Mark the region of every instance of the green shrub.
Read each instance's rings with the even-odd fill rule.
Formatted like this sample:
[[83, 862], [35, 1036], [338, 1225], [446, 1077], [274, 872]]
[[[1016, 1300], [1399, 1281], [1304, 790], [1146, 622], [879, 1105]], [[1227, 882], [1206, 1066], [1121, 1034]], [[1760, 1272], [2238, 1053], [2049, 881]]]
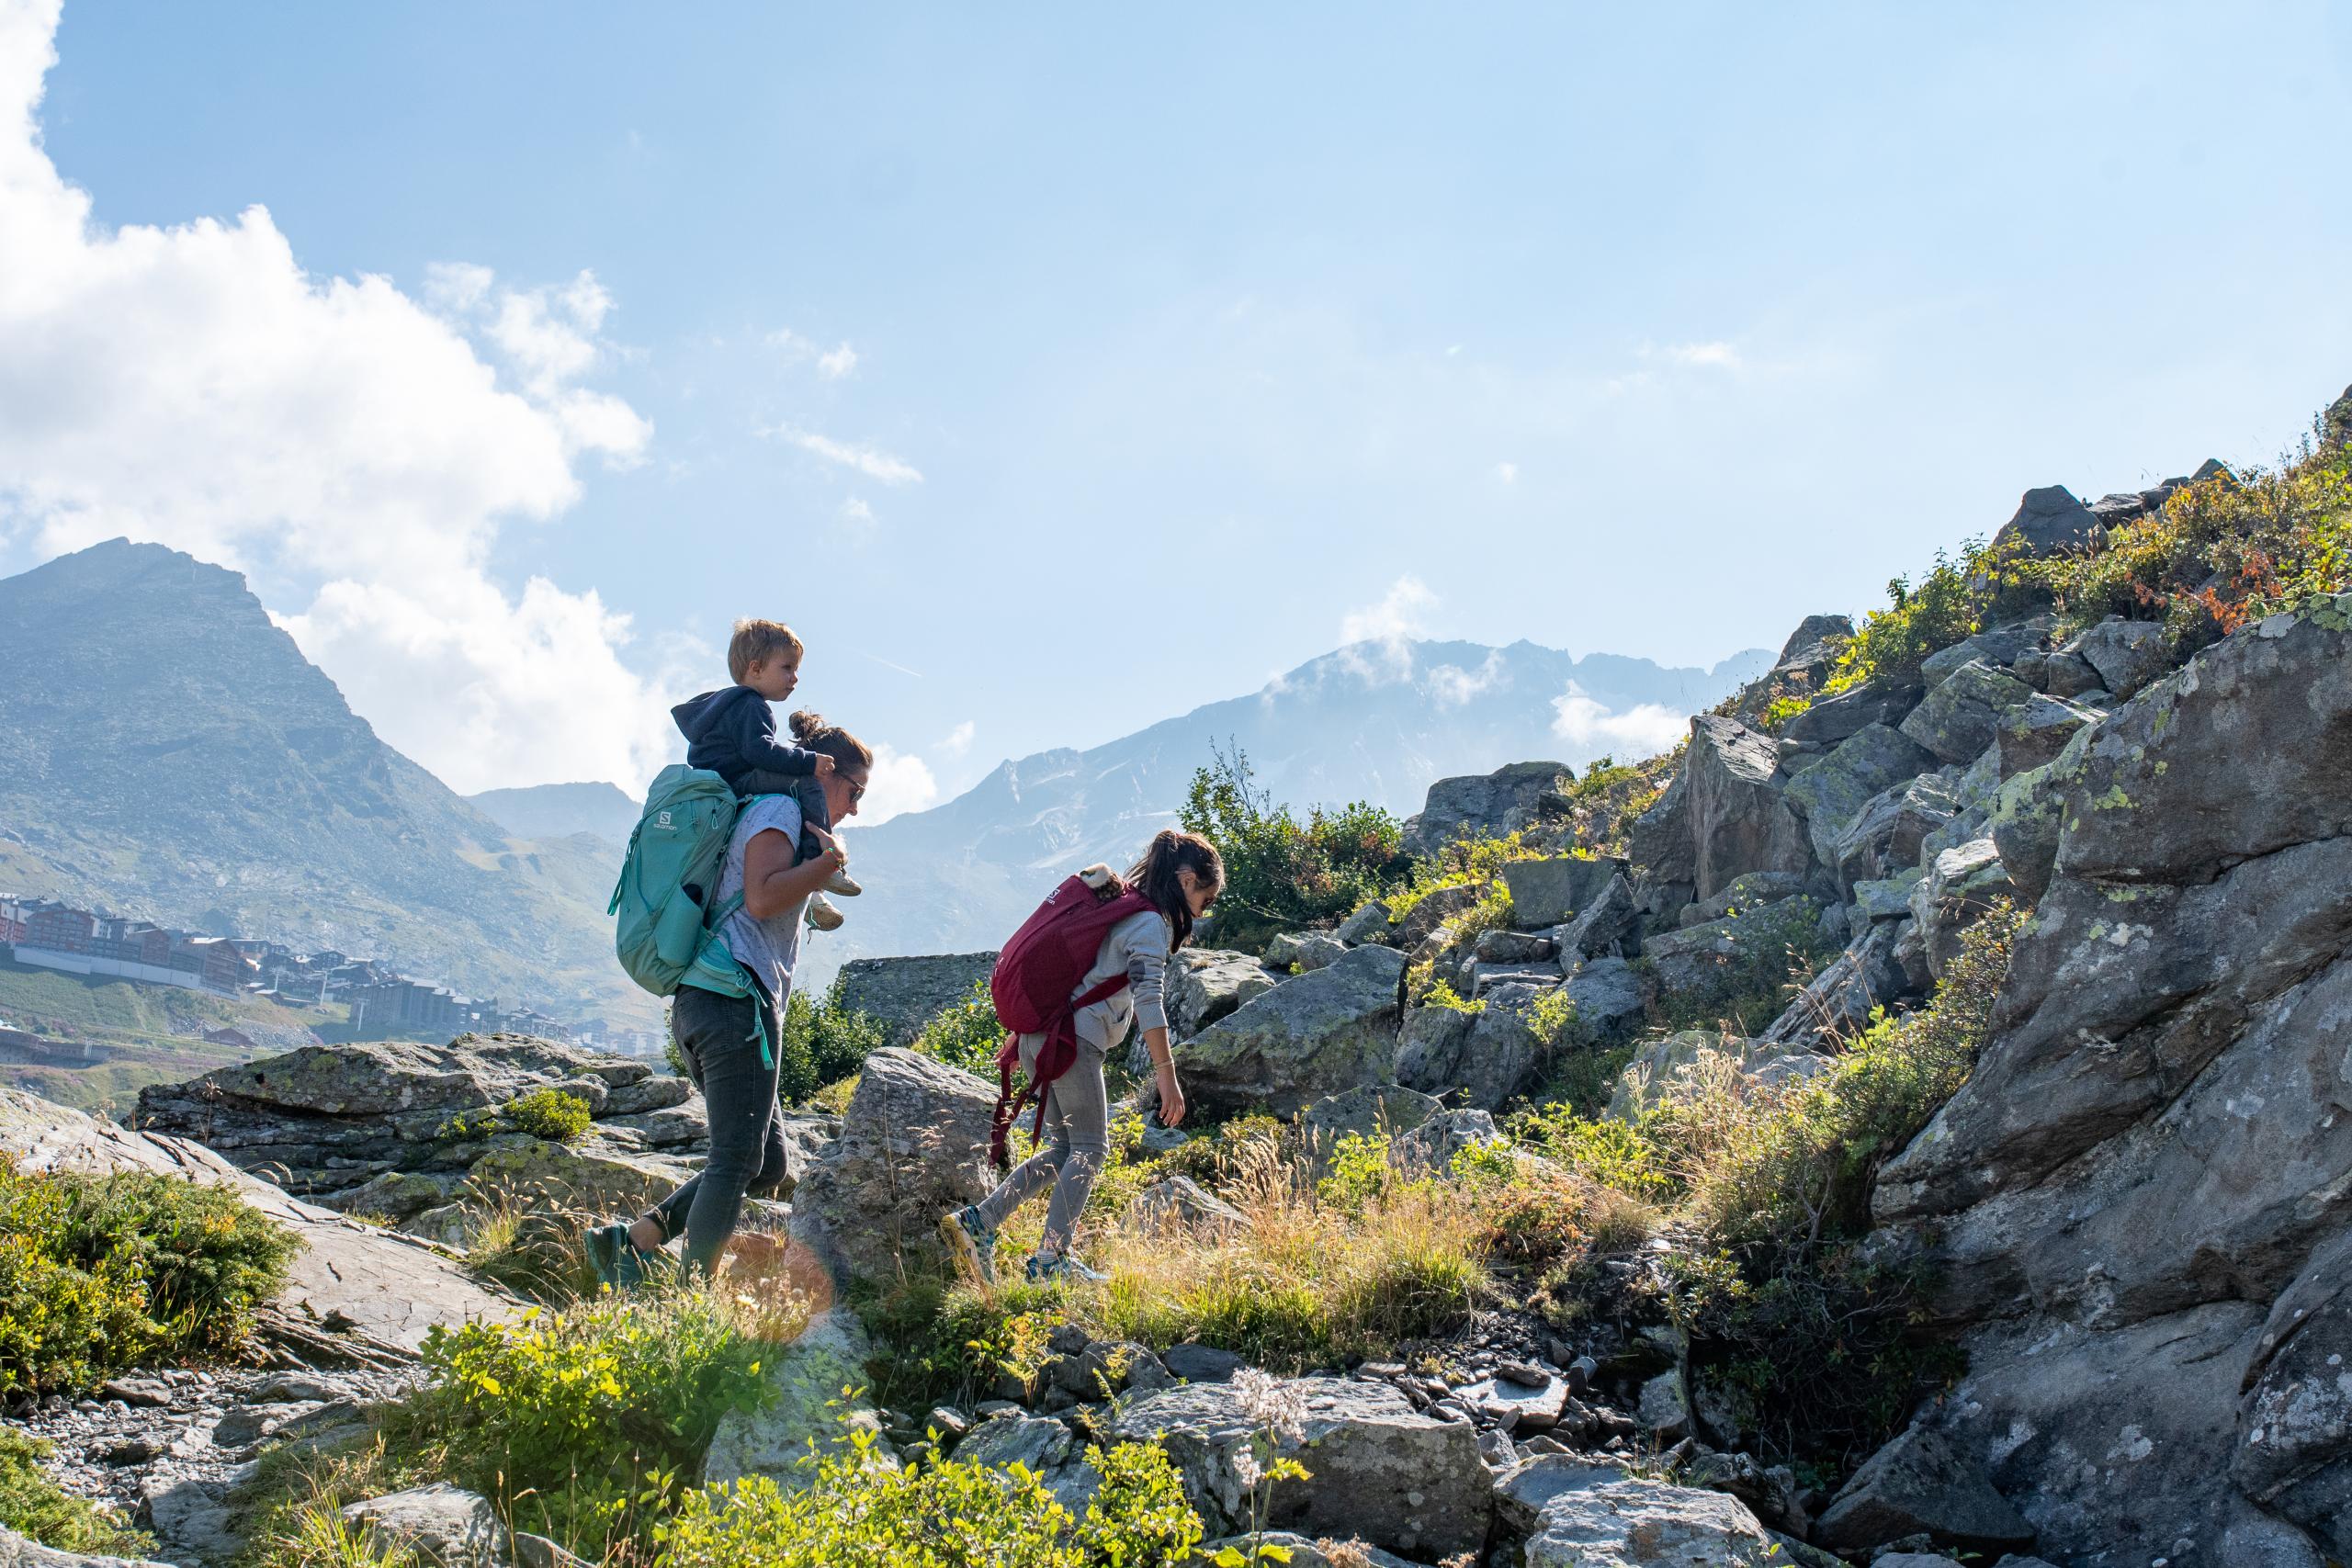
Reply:
[[2266, 615], [2352, 589], [2352, 452], [2339, 448], [2304, 456], [2275, 471], [2251, 469], [2243, 477], [2222, 474], [2176, 491], [2157, 513], [2116, 529], [2088, 550], [2031, 564], [2028, 571], [2054, 593], [2064, 630], [2075, 630], [2110, 615], [2162, 622], [2176, 650], [2185, 654]]
[[1391, 1182], [1391, 1140], [1385, 1133], [1368, 1134], [1353, 1132], [1342, 1133], [1328, 1153], [1326, 1173], [1317, 1183], [1317, 1196], [1322, 1204], [1352, 1207], [1367, 1203], [1385, 1193]]
[[997, 1077], [996, 1059], [1007, 1035], [997, 1018], [987, 981], [977, 981], [967, 994], [927, 1023], [913, 1043], [913, 1050], [993, 1082]]
[[851, 1447], [811, 1460], [805, 1483], [787, 1493], [764, 1476], [692, 1493], [661, 1530], [665, 1568], [903, 1568], [907, 1565], [986, 1564], [989, 1568], [1156, 1568], [1189, 1561], [1203, 1531], [1170, 1461], [1156, 1445], [1130, 1445], [1087, 1450], [1102, 1483], [1080, 1517], [1053, 1497], [1024, 1467], [1003, 1471], [933, 1458], [900, 1471], [870, 1462], [863, 1434], [854, 1434]]
[[288, 1232], [222, 1188], [146, 1173], [22, 1176], [0, 1163], [0, 1227], [12, 1240], [0, 1253], [0, 1387], [77, 1391], [156, 1354], [227, 1351], [243, 1342], [257, 1307], [277, 1292], [299, 1244]]
[[1889, 609], [1871, 612], [1844, 649], [1825, 686], [1833, 695], [1876, 678], [1897, 682], [1915, 680], [1926, 657], [1977, 632], [1989, 597], [1976, 583], [1989, 566], [1986, 548], [1980, 539], [1964, 543], [1957, 558], [1939, 549], [1930, 571], [1916, 585], [1901, 575], [1888, 581]]
[[570, 1142], [588, 1131], [593, 1112], [586, 1099], [547, 1087], [530, 1091], [505, 1104], [501, 1114], [504, 1123], [514, 1131], [550, 1142]]
[[1229, 755], [1213, 748], [1211, 764], [1195, 772], [1179, 817], [1184, 829], [1206, 837], [1221, 852], [1227, 878], [1215, 919], [1218, 944], [1253, 951], [1279, 932], [1335, 921], [1384, 893], [1408, 868], [1400, 823], [1384, 808], [1360, 802], [1334, 810], [1313, 807], [1304, 822], [1254, 784], [1246, 755], [1237, 748]]
[[776, 1043], [779, 1065], [779, 1100], [787, 1104], [801, 1104], [822, 1088], [856, 1074], [866, 1056], [885, 1043], [885, 1029], [879, 1021], [848, 1007], [842, 999], [838, 978], [823, 996], [813, 1000], [797, 990], [788, 997]]
[[0, 1427], [0, 1525], [57, 1551], [89, 1555], [144, 1559], [153, 1551], [155, 1543], [142, 1532], [133, 1529], [119, 1512], [87, 1499], [67, 1495], [51, 1480], [41, 1466], [51, 1451], [50, 1445], [10, 1428]]
[[678, 1287], [622, 1297], [605, 1297], [555, 1314], [529, 1308], [516, 1322], [435, 1326], [423, 1348], [428, 1383], [386, 1421], [391, 1446], [437, 1444], [447, 1479], [489, 1496], [523, 1529], [549, 1535], [592, 1558], [642, 1532], [672, 1495], [678, 1476], [694, 1474], [723, 1415], [759, 1408], [772, 1391], [759, 1371], [775, 1348], [745, 1333], [738, 1318], [706, 1291]]
[[1680, 767], [1687, 740], [1660, 754], [1634, 764], [1622, 765], [1607, 755], [1597, 760], [1564, 791], [1566, 826], [1573, 841], [1595, 853], [1622, 854], [1627, 852], [1634, 821], [1657, 803]]

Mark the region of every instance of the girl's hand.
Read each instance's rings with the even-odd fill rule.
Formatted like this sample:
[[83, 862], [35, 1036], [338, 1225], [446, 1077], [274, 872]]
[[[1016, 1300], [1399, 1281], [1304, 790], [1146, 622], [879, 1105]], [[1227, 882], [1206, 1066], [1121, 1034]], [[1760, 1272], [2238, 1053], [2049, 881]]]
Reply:
[[1171, 1063], [1157, 1070], [1157, 1084], [1159, 1119], [1164, 1126], [1174, 1128], [1182, 1122], [1186, 1112], [1186, 1104]]
[[816, 756], [814, 776], [820, 781], [831, 776], [835, 771], [835, 760], [828, 754], [820, 753]]

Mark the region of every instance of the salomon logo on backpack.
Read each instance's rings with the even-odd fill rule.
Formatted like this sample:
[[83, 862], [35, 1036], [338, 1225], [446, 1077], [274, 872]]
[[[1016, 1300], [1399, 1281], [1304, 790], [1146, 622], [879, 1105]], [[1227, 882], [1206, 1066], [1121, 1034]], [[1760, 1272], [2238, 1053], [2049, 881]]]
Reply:
[[[740, 895], [723, 908], [711, 908], [737, 818], [740, 803], [720, 775], [674, 763], [657, 775], [635, 830], [607, 913], [616, 916], [616, 952], [623, 968], [638, 985], [657, 996], [672, 996], [717, 939], [714, 930], [741, 902]], [[741, 995], [734, 964], [722, 949], [704, 967], [724, 982], [708, 987]]]

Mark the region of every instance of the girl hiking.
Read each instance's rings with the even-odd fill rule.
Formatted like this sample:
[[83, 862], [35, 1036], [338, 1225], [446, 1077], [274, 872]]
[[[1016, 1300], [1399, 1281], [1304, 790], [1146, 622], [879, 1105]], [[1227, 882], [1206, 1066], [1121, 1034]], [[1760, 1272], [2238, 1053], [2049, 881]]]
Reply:
[[[704, 1170], [633, 1223], [616, 1223], [591, 1230], [583, 1239], [601, 1280], [622, 1288], [640, 1280], [649, 1256], [683, 1235], [686, 1269], [708, 1277], [737, 1225], [746, 1196], [772, 1196], [788, 1174], [778, 1102], [778, 1028], [790, 993], [807, 901], [847, 863], [841, 848], [829, 840], [814, 858], [797, 859], [802, 828], [800, 808], [789, 795], [765, 795], [747, 802], [736, 821], [721, 871], [714, 908], [741, 894], [741, 905], [717, 928], [725, 948], [751, 982], [751, 996], [728, 996], [689, 985], [678, 986], [671, 1005], [671, 1032], [690, 1077], [707, 1100], [710, 1145]], [[833, 824], [857, 815], [874, 759], [866, 745], [813, 713], [798, 712], [788, 722], [797, 744], [832, 761], [821, 783]]]
[[[1069, 995], [1071, 1002], [1110, 989], [1068, 1016], [1077, 1040], [1069, 1067], [1041, 1087], [1045, 1142], [982, 1201], [942, 1217], [940, 1234], [964, 1271], [983, 1280], [992, 1279], [995, 1233], [1019, 1206], [1049, 1186], [1052, 1191], [1038, 1251], [1025, 1264], [1029, 1280], [1105, 1277], [1069, 1256], [1073, 1229], [1108, 1154], [1108, 1107], [1103, 1065], [1107, 1052], [1125, 1037], [1131, 1023], [1139, 1027], [1155, 1070], [1160, 1120], [1170, 1128], [1182, 1122], [1186, 1106], [1176, 1078], [1163, 997], [1164, 970], [1170, 952], [1182, 947], [1223, 887], [1224, 871], [1218, 851], [1202, 837], [1171, 829], [1160, 831], [1124, 880], [1100, 865], [1080, 874], [1097, 898], [1107, 901], [1133, 894], [1143, 908], [1117, 921], [1102, 939], [1091, 966]], [[1047, 1034], [1023, 1032], [1015, 1042], [1020, 1067], [1035, 1079]]]

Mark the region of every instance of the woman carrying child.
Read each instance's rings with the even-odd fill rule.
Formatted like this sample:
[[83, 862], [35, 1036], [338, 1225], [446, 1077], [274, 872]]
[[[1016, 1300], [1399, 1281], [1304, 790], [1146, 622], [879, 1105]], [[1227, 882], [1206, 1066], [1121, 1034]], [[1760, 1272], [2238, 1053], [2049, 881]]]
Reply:
[[[1102, 866], [1080, 874], [1101, 894], [1139, 890], [1153, 908], [1121, 919], [1102, 939], [1093, 965], [1072, 994], [1073, 999], [1124, 974], [1127, 986], [1076, 1011], [1077, 1056], [1073, 1064], [1042, 1091], [1046, 1141], [987, 1198], [941, 1219], [941, 1235], [966, 1271], [984, 1280], [992, 1278], [995, 1233], [1020, 1205], [1049, 1186], [1053, 1190], [1038, 1250], [1025, 1264], [1029, 1280], [1105, 1277], [1069, 1256], [1073, 1229], [1109, 1152], [1105, 1057], [1134, 1024], [1140, 1027], [1155, 1071], [1160, 1120], [1170, 1128], [1182, 1121], [1185, 1104], [1176, 1079], [1163, 996], [1165, 965], [1222, 890], [1225, 873], [1217, 849], [1198, 835], [1163, 829], [1123, 881]], [[1033, 1073], [1046, 1036], [1024, 1033], [1018, 1042], [1022, 1068]]]
[[[774, 1195], [789, 1173], [778, 1100], [778, 1028], [789, 996], [807, 900], [846, 865], [845, 855], [829, 838], [815, 858], [798, 859], [802, 810], [789, 795], [766, 795], [746, 804], [734, 827], [716, 897], [720, 905], [741, 894], [742, 903], [718, 929], [724, 945], [752, 983], [752, 995], [739, 998], [683, 985], [671, 1001], [671, 1032], [690, 1078], [706, 1098], [711, 1146], [703, 1170], [633, 1223], [616, 1223], [591, 1230], [583, 1239], [600, 1278], [620, 1287], [639, 1281], [648, 1256], [682, 1235], [688, 1271], [708, 1277], [739, 1223], [745, 1197]], [[811, 713], [798, 712], [788, 722], [797, 743], [832, 761], [821, 783], [832, 824], [855, 816], [868, 783], [874, 755], [865, 743]]]

